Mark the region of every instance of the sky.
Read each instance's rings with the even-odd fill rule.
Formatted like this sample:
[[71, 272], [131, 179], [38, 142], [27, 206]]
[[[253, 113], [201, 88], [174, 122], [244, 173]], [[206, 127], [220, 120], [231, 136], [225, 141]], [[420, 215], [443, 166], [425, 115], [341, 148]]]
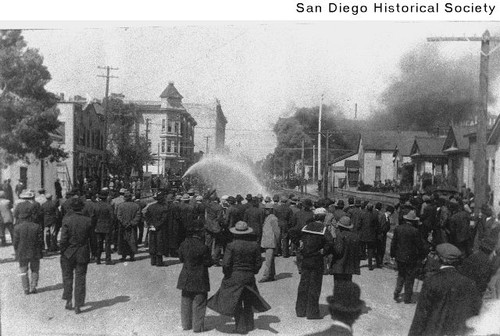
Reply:
[[[426, 42], [426, 37], [447, 36], [480, 36], [488, 28], [492, 33], [500, 32], [500, 22], [399, 22], [393, 21], [283, 22], [263, 21], [233, 22], [183, 21], [174, 23], [119, 25], [111, 23], [97, 28], [58, 24], [57, 29], [25, 30], [24, 35], [29, 47], [39, 49], [52, 76], [47, 89], [55, 93], [65, 93], [66, 97], [78, 95], [103, 99], [105, 88], [104, 72], [98, 66], [110, 66], [119, 69], [111, 72], [114, 77], [110, 82], [110, 92], [124, 94], [127, 99], [140, 100], [158, 100], [163, 89], [172, 81], [187, 103], [212, 103], [219, 98], [227, 120], [226, 143], [234, 153], [242, 152], [256, 161], [273, 152], [276, 142], [272, 129], [279, 116], [289, 116], [295, 107], [318, 106], [322, 93], [326, 104], [334, 103], [341, 107], [348, 118], [354, 118], [354, 105], [358, 107], [358, 118], [367, 118], [374, 109], [381, 108], [379, 97], [393, 77], [398, 76], [399, 62], [403, 54]], [[450, 58], [465, 55], [477, 61], [480, 48], [479, 42], [441, 43], [442, 54]]]

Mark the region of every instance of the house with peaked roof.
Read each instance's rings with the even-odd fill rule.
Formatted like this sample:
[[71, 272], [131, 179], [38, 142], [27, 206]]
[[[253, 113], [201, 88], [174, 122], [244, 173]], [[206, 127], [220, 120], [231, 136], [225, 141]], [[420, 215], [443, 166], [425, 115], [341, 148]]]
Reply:
[[[404, 158], [409, 161], [404, 154], [408, 154], [407, 145], [408, 139], [413, 139], [417, 136], [424, 136], [429, 135], [425, 132], [417, 131], [371, 131], [369, 132], [363, 132], [361, 135], [359, 154], [360, 176], [360, 180], [367, 184], [373, 185], [379, 182], [384, 182], [387, 180], [397, 180], [400, 178], [398, 168], [402, 163]], [[396, 152], [401, 154], [395, 155]]]
[[194, 129], [197, 123], [184, 106], [182, 101], [183, 97], [175, 87], [173, 82], [170, 82], [160, 95], [160, 101], [127, 101], [136, 105], [139, 116], [139, 133], [147, 138], [150, 145], [150, 150], [155, 160], [154, 165], [146, 165], [143, 169], [144, 172], [156, 175], [164, 175], [168, 173], [183, 173], [188, 167], [194, 163]]
[[442, 150], [446, 137], [422, 137], [416, 136], [410, 154], [414, 167], [414, 185], [418, 185], [423, 189], [428, 185], [432, 185], [436, 183], [442, 183], [447, 175], [447, 167], [448, 159], [446, 154]]
[[475, 127], [471, 126], [456, 126], [454, 125], [449, 128], [442, 150], [448, 156], [448, 172], [447, 181], [450, 186], [459, 189], [464, 185], [469, 186], [473, 185], [473, 163], [470, 157], [470, 149], [469, 138], [467, 135], [475, 131]]

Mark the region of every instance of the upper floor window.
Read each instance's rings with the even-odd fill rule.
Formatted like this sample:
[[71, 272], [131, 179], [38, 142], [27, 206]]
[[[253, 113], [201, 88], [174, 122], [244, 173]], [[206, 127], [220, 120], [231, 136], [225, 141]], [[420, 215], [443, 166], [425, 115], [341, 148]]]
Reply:
[[375, 159], [377, 160], [381, 160], [382, 158], [382, 151], [378, 150], [375, 152]]
[[[166, 119], [162, 119], [162, 133], [165, 133], [166, 131]], [[147, 123], [148, 121], [150, 119], [147, 119]]]

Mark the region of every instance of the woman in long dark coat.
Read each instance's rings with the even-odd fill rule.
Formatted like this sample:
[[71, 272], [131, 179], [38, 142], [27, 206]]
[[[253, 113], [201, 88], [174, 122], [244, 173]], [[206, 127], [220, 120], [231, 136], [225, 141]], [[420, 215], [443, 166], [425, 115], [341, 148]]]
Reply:
[[209, 308], [223, 315], [234, 316], [235, 320], [235, 331], [239, 333], [245, 333], [254, 329], [254, 316], [253, 309], [259, 312], [264, 312], [270, 309], [269, 305], [260, 295], [256, 285], [255, 276], [259, 271], [262, 264], [262, 259], [259, 246], [255, 240], [255, 236], [251, 235], [253, 231], [246, 222], [241, 221], [236, 223], [234, 227], [230, 229], [234, 236], [234, 240], [227, 245], [222, 264], [224, 275], [220, 288], [216, 294], [208, 300], [208, 306]]

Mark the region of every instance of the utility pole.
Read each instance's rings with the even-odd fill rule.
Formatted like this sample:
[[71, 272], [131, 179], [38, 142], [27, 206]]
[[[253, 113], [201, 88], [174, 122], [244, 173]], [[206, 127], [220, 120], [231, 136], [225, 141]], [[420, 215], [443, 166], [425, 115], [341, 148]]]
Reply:
[[319, 180], [321, 176], [321, 129], [322, 113], [323, 97], [323, 93], [321, 96], [319, 109], [318, 128], [318, 169], [317, 176]]
[[323, 186], [322, 184], [324, 199], [328, 198], [328, 171], [329, 151], [329, 139], [330, 133], [328, 129], [326, 132], [326, 147], [325, 164], [323, 180]]
[[[105, 69], [106, 71], [106, 75], [97, 75], [97, 77], [101, 77], [106, 78], [105, 96], [104, 107], [105, 111], [104, 140], [104, 151], [106, 151], [108, 142], [108, 114], [109, 116], [108, 109], [109, 87], [109, 82], [110, 78], [118, 78], [118, 77], [110, 75], [110, 71], [113, 70], [118, 70], [118, 68], [113, 68], [109, 66], [101, 67], [103, 66], [98, 66], [98, 69]], [[101, 187], [103, 187], [105, 166], [108, 166], [103, 164], [102, 166], [101, 181]]]
[[301, 175], [301, 192], [303, 195], [304, 191], [304, 184], [305, 170], [305, 141], [306, 140], [302, 139], [301, 159], [302, 164]]
[[[146, 143], [148, 146], [149, 148], [149, 125], [150, 119], [147, 118], [146, 121], [146, 129], [145, 131]], [[146, 162], [146, 172], [148, 172], [149, 162]], [[149, 149], [148, 147], [148, 151], [149, 153]]]
[[313, 174], [312, 178], [313, 184], [316, 179], [316, 174], [315, 163], [316, 159], [315, 161], [316, 156], [315, 151], [316, 153], [315, 149], [316, 149], [315, 145], [313, 145], [313, 154], [312, 156]]
[[157, 175], [159, 178], [160, 172], [160, 143], [158, 143], [157, 152], [157, 160], [158, 158], [157, 165]]
[[488, 97], [488, 74], [490, 50], [490, 41], [500, 42], [500, 37], [491, 37], [487, 29], [481, 37], [461, 37], [457, 38], [451, 37], [443, 37], [427, 38], [427, 42], [456, 41], [481, 41], [479, 91], [480, 102], [476, 112], [477, 118], [477, 128], [476, 137], [477, 147], [476, 156], [474, 162], [474, 177], [475, 209], [476, 219], [480, 213], [481, 206], [487, 202], [486, 195], [487, 174], [486, 157], [486, 151], [487, 141], [486, 137], [488, 117], [487, 103]]

